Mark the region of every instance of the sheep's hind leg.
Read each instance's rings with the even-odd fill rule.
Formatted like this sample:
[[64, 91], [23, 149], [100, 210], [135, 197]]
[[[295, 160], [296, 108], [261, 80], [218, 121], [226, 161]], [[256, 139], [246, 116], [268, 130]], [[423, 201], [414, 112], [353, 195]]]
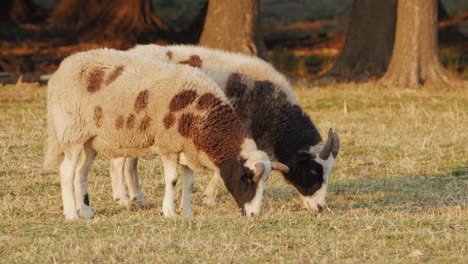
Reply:
[[125, 168], [126, 158], [117, 158], [111, 160], [111, 170], [110, 170], [112, 186], [113, 197], [114, 201], [118, 201], [119, 205], [126, 205], [131, 201], [127, 196], [125, 188]]
[[62, 197], [63, 207], [64, 216], [66, 220], [71, 220], [78, 219], [78, 214], [77, 214], [73, 188], [75, 173], [76, 168], [80, 158], [80, 154], [82, 150], [82, 146], [72, 148], [65, 152], [64, 159], [60, 167], [60, 176]]
[[176, 215], [174, 207], [175, 193], [174, 188], [177, 182], [177, 161], [178, 155], [170, 155], [166, 156], [161, 156], [164, 168], [165, 190], [165, 194], [163, 202], [162, 210], [165, 217], [171, 217]]
[[219, 184], [221, 183], [221, 177], [216, 173], [215, 172], [211, 180], [205, 190], [204, 193], [203, 203], [207, 205], [212, 206], [216, 204], [216, 198]]
[[194, 183], [194, 171], [187, 166], [183, 165], [182, 168], [183, 174], [182, 185], [183, 183], [182, 196], [180, 207], [181, 215], [184, 216], [191, 217], [192, 215], [191, 199], [193, 183]]
[[90, 207], [88, 191], [88, 177], [90, 168], [97, 154], [94, 150], [90, 148], [88, 144], [84, 144], [84, 148], [81, 152], [79, 161], [76, 168], [74, 184], [75, 184], [75, 199], [77, 211], [82, 218], [90, 218], [94, 217], [94, 213]]
[[141, 191], [141, 186], [139, 182], [137, 169], [138, 159], [139, 158], [126, 158], [125, 165], [124, 173], [127, 181], [127, 183], [129, 194], [130, 201], [136, 201], [136, 203], [140, 206], [144, 207], [148, 206], [148, 203], [143, 196], [142, 192]]

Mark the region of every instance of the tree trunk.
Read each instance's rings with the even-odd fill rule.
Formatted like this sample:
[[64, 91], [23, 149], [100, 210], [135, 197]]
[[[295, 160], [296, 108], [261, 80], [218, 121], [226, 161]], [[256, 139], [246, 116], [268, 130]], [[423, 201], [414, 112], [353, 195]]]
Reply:
[[17, 23], [32, 22], [36, 22], [40, 20], [44, 17], [44, 11], [35, 4], [30, 0], [2, 0], [0, 4], [0, 22], [10, 22]]
[[396, 29], [395, 45], [388, 70], [379, 82], [385, 86], [413, 87], [417, 87], [421, 85], [443, 85], [444, 87], [456, 85], [461, 85], [461, 82], [444, 69], [439, 60], [437, 12], [437, 0], [398, 0], [398, 17]]
[[120, 48], [127, 48], [136, 43], [148, 43], [161, 38], [168, 28], [153, 11], [151, 0], [88, 0], [84, 1], [78, 0], [64, 0], [61, 4], [55, 8], [49, 20], [50, 25], [58, 27], [65, 26], [71, 30], [71, 34], [78, 36], [82, 40], [102, 42], [106, 42], [113, 47]]
[[269, 58], [260, 27], [261, 23], [260, 14], [260, 4], [259, 0], [243, 0], [231, 1], [209, 0], [207, 15], [205, 21], [199, 44], [205, 46], [235, 52], [258, 56], [268, 61]]
[[59, 5], [54, 8], [47, 21], [48, 25], [54, 28], [59, 28], [66, 29], [70, 30], [74, 32], [78, 31], [89, 26], [99, 13], [103, 5], [107, 1], [103, 0], [88, 0], [84, 1], [80, 0], [62, 0]]
[[104, 4], [104, 8], [102, 8], [100, 13], [95, 22], [93, 27], [83, 33], [84, 40], [111, 41], [119, 47], [124, 48], [128, 47], [133, 44], [140, 43], [149, 43], [161, 38], [162, 34], [166, 32], [168, 28], [153, 11], [151, 0], [110, 0], [110, 2]]
[[386, 71], [392, 53], [396, 21], [396, 11], [397, 5], [395, 0], [354, 0], [352, 8], [351, 19], [347, 32], [344, 46], [339, 56], [331, 69], [321, 77], [322, 81], [362, 81], [367, 80], [370, 76], [383, 73]]

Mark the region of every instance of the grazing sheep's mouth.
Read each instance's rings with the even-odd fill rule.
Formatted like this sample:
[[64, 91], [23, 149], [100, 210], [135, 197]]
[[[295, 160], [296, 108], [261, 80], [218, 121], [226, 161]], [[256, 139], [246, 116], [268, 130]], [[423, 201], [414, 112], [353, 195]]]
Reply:
[[251, 213], [249, 215], [245, 209], [242, 210], [242, 215], [246, 217], [254, 217], [257, 215], [253, 212], [249, 212]]

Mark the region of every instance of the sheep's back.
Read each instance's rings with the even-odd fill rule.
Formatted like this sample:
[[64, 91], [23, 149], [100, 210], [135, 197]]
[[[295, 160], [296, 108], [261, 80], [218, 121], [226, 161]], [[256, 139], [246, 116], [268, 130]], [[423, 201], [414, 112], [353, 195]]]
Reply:
[[182, 114], [186, 112], [198, 112], [195, 100], [206, 94], [211, 94], [223, 101], [227, 101], [214, 82], [196, 70], [188, 66], [158, 63], [152, 62], [142, 57], [109, 50], [99, 50], [73, 55], [65, 60], [51, 79], [49, 86], [49, 104], [57, 130], [58, 138], [64, 144], [83, 143], [91, 139], [100, 152], [104, 152], [112, 156], [138, 156], [133, 152], [141, 150], [149, 155], [151, 151], [147, 148], [156, 148], [159, 152], [170, 151], [181, 151], [185, 148], [194, 148], [193, 143], [181, 134], [178, 123]]

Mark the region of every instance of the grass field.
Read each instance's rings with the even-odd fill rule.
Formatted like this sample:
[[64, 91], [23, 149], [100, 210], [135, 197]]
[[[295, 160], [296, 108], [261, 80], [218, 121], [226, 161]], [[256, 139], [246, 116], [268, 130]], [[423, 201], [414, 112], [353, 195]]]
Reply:
[[162, 169], [158, 158], [143, 159], [139, 168], [144, 193], [150, 204], [150, 208], [125, 208], [112, 201], [107, 158], [99, 157], [90, 176], [90, 194], [91, 206], [98, 215], [93, 219], [64, 222], [62, 215], [59, 178], [56, 171], [50, 172], [41, 170], [46, 124], [46, 87], [20, 86], [0, 86], [0, 263], [262, 263], [468, 263], [468, 211], [466, 205], [468, 194], [468, 96], [466, 91], [380, 89], [371, 85], [348, 85], [317, 89], [298, 83], [295, 87], [297, 96], [323, 135], [330, 126], [341, 136], [342, 147], [333, 173], [327, 201], [330, 210], [319, 213], [310, 213], [302, 209], [299, 195], [277, 174], [273, 174], [266, 186], [262, 217], [244, 219], [225, 189], [220, 193], [217, 207], [209, 207], [202, 205], [202, 192], [209, 179], [209, 171], [197, 175], [194, 190], [194, 217], [165, 219], [160, 212], [163, 194]]

